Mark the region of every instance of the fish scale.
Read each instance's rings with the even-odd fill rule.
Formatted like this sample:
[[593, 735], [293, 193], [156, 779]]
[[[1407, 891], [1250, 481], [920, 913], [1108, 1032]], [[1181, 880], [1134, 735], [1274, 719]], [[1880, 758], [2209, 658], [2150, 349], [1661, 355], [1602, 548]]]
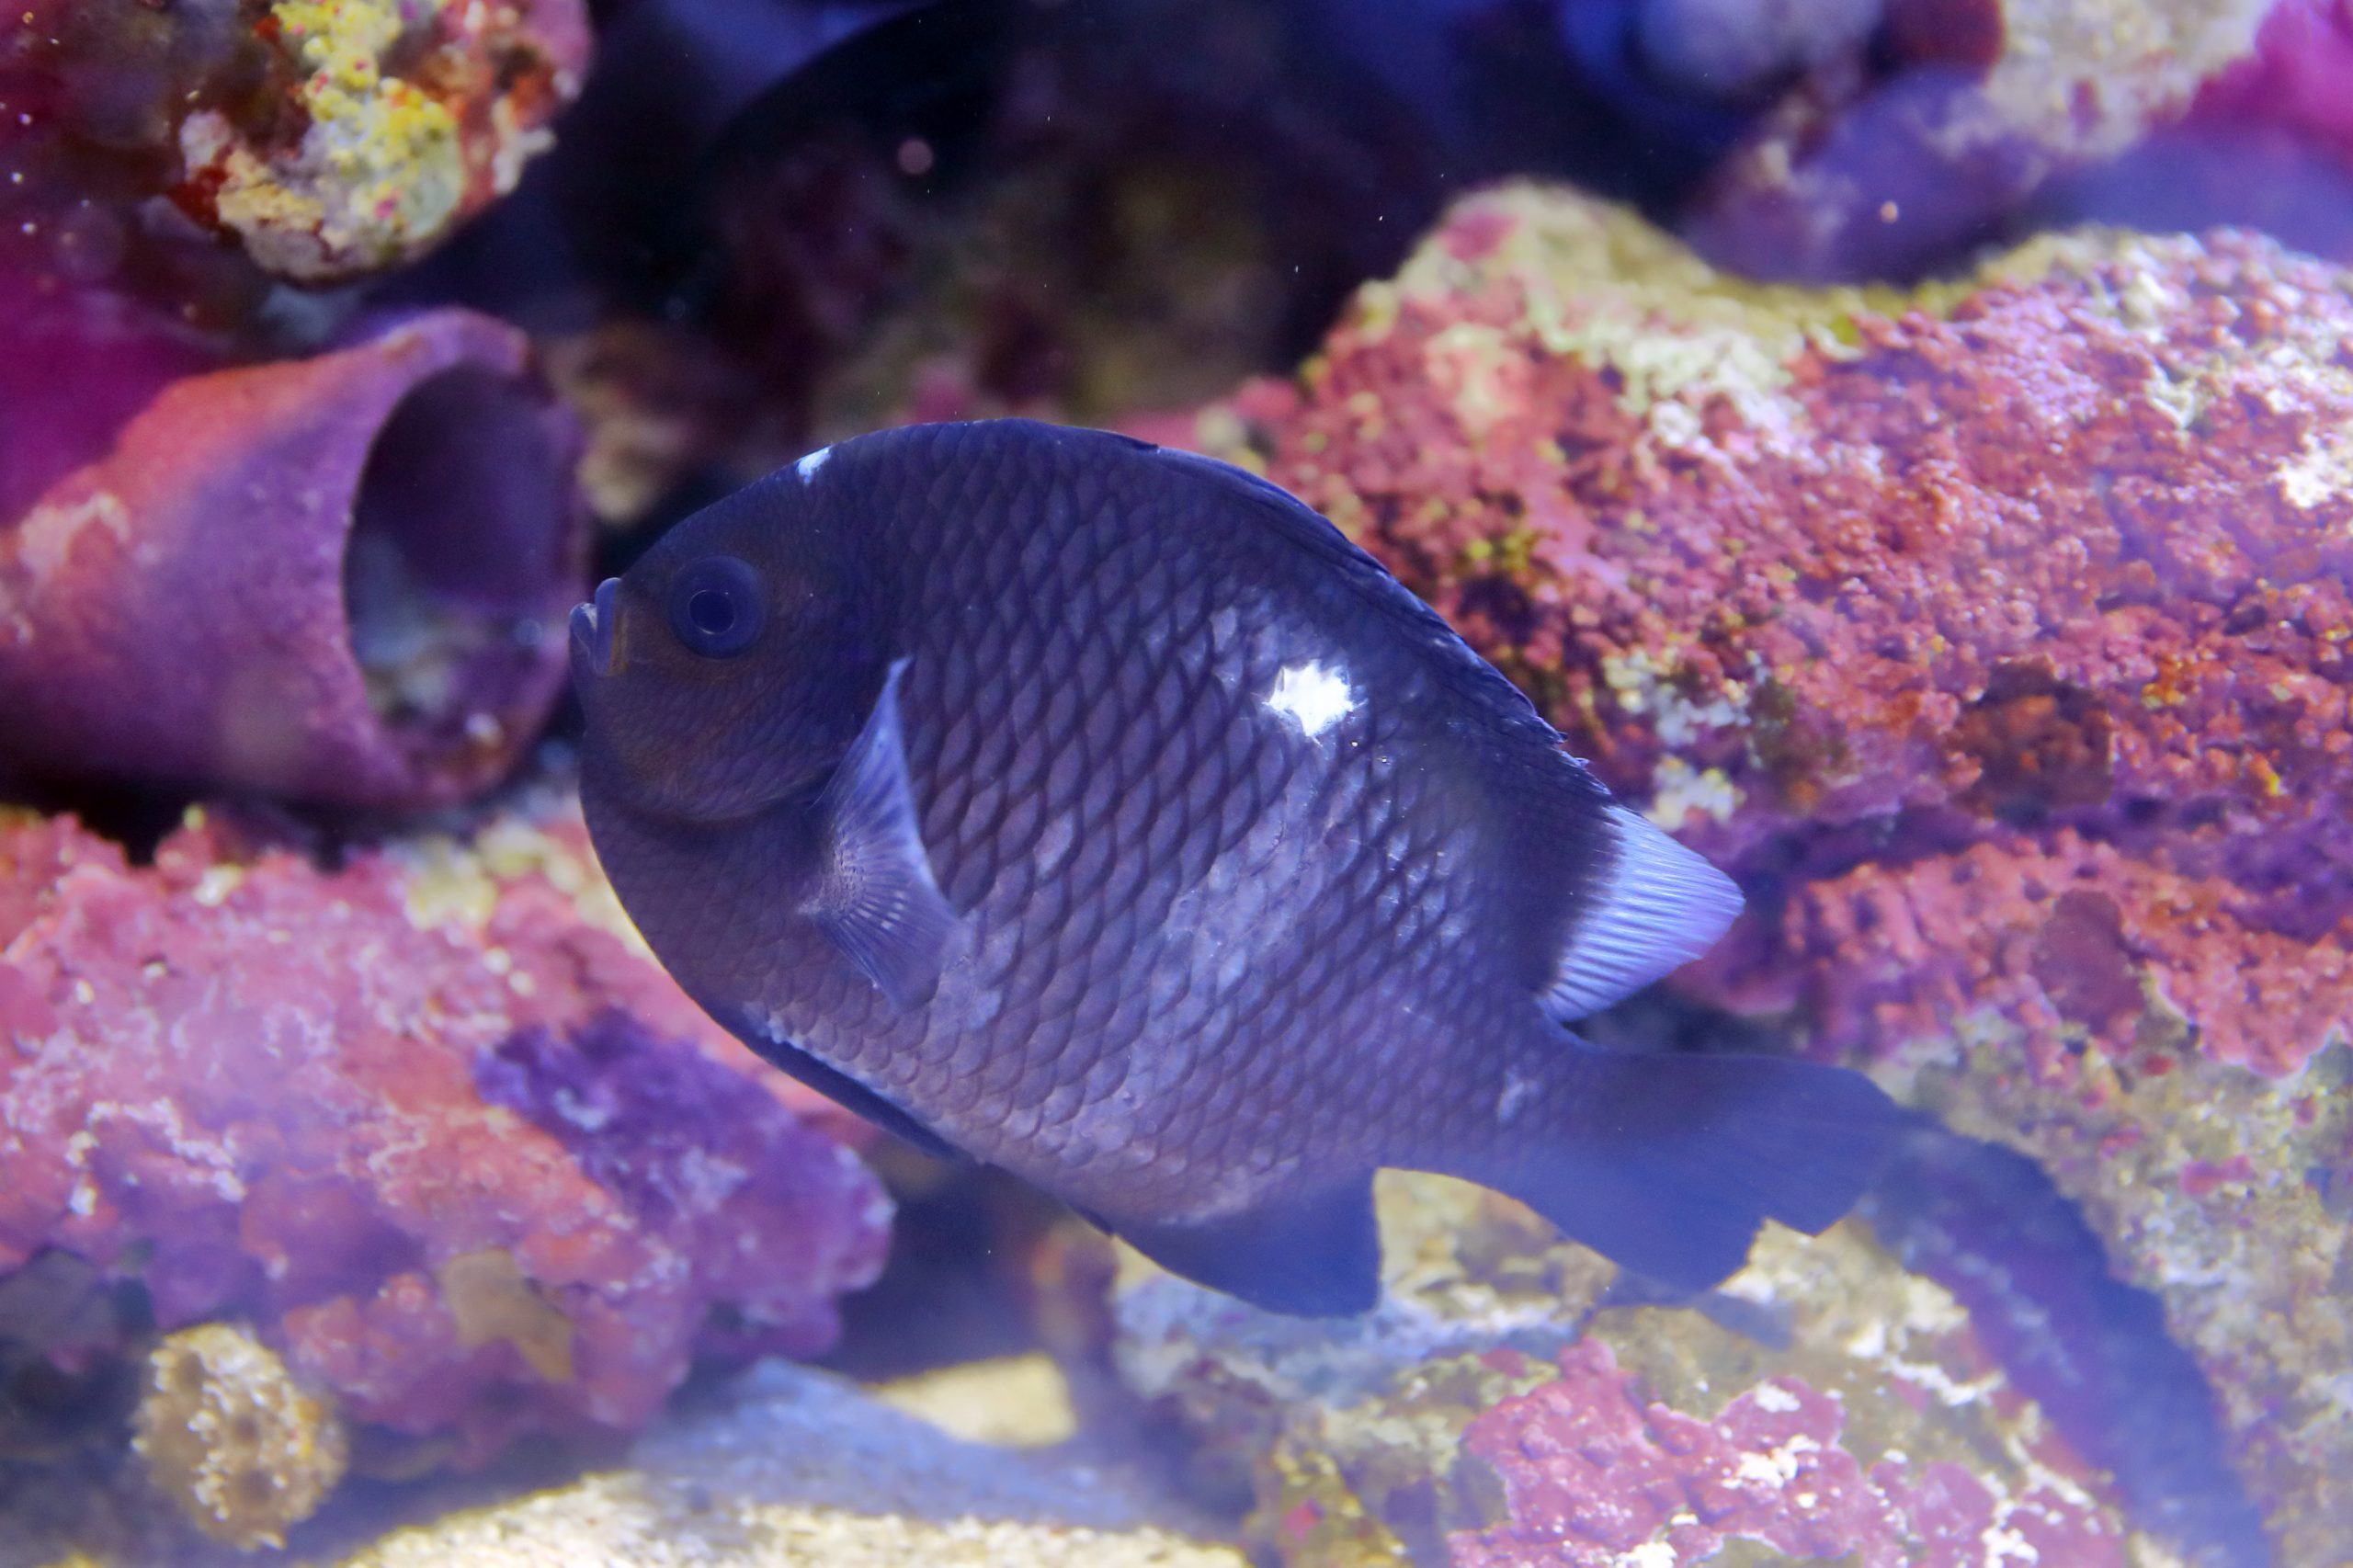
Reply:
[[1735, 1267], [1763, 1217], [1819, 1229], [1850, 1202], [1888, 1137], [1885, 1097], [1853, 1074], [1781, 1059], [1642, 1057], [1597, 1050], [1561, 1027], [1567, 1011], [1626, 993], [1707, 946], [1738, 905], [1728, 882], [1604, 792], [1516, 690], [1330, 525], [1261, 480], [1121, 437], [1008, 421], [894, 431], [850, 441], [689, 518], [574, 618], [574, 658], [587, 719], [582, 787], [597, 850], [632, 918], [690, 994], [770, 1059], [921, 1142], [1000, 1165], [1064, 1198], [1174, 1269], [1278, 1311], [1361, 1311], [1379, 1290], [1369, 1180], [1384, 1164], [1452, 1172], [1523, 1197], [1562, 1228], [1670, 1288], [1697, 1288]]

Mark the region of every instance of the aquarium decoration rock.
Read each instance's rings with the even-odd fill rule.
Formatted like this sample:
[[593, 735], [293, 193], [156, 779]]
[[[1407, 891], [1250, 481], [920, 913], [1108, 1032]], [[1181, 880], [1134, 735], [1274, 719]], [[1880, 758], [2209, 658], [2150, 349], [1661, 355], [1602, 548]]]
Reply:
[[309, 284], [337, 282], [415, 258], [518, 181], [524, 164], [551, 142], [548, 122], [579, 90], [591, 50], [585, 8], [575, 0], [529, 0], [493, 6], [438, 0], [288, 0], [242, 5], [218, 0], [159, 6], [125, 0], [27, 0], [0, 32], [0, 97], [8, 104], [0, 146], [11, 172], [6, 244], [21, 258], [59, 266], [82, 282], [109, 276], [128, 258], [175, 240], [151, 205], [167, 201], [184, 222], [230, 239], [267, 273]]
[[311, 1516], [341, 1480], [348, 1460], [348, 1438], [333, 1407], [296, 1382], [278, 1355], [235, 1325], [207, 1323], [169, 1335], [152, 1351], [136, 1418], [135, 1447], [152, 1483], [207, 1535], [235, 1547], [283, 1546], [286, 1528]]
[[199, 812], [142, 868], [68, 819], [14, 814], [0, 833], [0, 1278], [62, 1251], [142, 1289], [146, 1311], [165, 1333], [237, 1321], [353, 1425], [355, 1446], [406, 1465], [482, 1465], [523, 1434], [625, 1434], [646, 1424], [694, 1361], [823, 1351], [836, 1333], [835, 1300], [880, 1269], [891, 1204], [854, 1153], [803, 1113], [817, 1105], [718, 1035], [634, 943], [594, 871], [576, 814], [551, 799], [492, 819], [468, 838], [352, 851], [335, 871]]
[[2346, 1017], [2353, 930], [2339, 869], [2352, 775], [2340, 644], [2353, 632], [2353, 475], [2338, 448], [2353, 421], [2353, 278], [2246, 235], [2159, 239], [2094, 232], [2035, 242], [1966, 278], [1910, 290], [1765, 287], [1730, 278], [1625, 214], [1524, 186], [1466, 199], [1393, 282], [1370, 285], [1295, 383], [1259, 383], [1181, 426], [1137, 426], [1255, 463], [1351, 530], [1520, 682], [1609, 783], [1743, 880], [1753, 914], [1686, 982], [1716, 1003], [1789, 1028], [1815, 1054], [1870, 1063], [1884, 1084], [1967, 1132], [2028, 1153], [2079, 1204], [2122, 1278], [2152, 1292], [2225, 1405], [2232, 1455], [2293, 1555], [2329, 1540], [2353, 1451], [2323, 1369], [2345, 1350]]
[[212, 369], [164, 382], [93, 460], [53, 480], [20, 517], [0, 527], [0, 761], [28, 772], [159, 778], [380, 807], [421, 807], [465, 799], [502, 776], [540, 725], [563, 679], [562, 619], [581, 592], [587, 538], [570, 473], [577, 445], [574, 424], [534, 378], [525, 338], [500, 322], [450, 309], [391, 321], [344, 347], [303, 359]]

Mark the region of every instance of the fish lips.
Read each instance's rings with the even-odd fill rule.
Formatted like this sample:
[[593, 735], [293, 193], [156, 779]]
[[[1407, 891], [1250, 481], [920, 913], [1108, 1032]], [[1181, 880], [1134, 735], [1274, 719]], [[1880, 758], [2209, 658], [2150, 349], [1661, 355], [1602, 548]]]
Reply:
[[576, 605], [570, 613], [569, 631], [571, 665], [575, 685], [585, 687], [592, 678], [608, 676], [616, 672], [616, 636], [619, 619], [618, 596], [619, 578], [607, 578], [595, 592], [593, 602]]

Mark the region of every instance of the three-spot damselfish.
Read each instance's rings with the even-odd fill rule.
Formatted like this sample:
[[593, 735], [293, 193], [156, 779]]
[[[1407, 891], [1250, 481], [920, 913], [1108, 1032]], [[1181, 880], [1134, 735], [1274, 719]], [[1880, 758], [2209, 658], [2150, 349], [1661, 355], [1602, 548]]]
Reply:
[[1703, 1289], [1739, 1267], [1763, 1218], [1817, 1232], [1848, 1209], [1890, 1142], [1897, 1112], [1864, 1077], [1794, 1059], [1607, 1051], [1564, 1027], [1706, 950], [1741, 906], [1731, 881], [1606, 791], [1518, 691], [1364, 552], [1299, 500], [1237, 469], [1114, 435], [1011, 420], [897, 429], [842, 442], [697, 513], [574, 614], [571, 654], [587, 720], [581, 783], [597, 852], [638, 928], [689, 995], [767, 1059], [926, 1147], [959, 1150], [1044, 1187], [1176, 1272], [1278, 1312], [1352, 1313], [1379, 1298], [1370, 1176], [1382, 1165], [1444, 1172], [1519, 1197], [1570, 1235], [1670, 1290]]

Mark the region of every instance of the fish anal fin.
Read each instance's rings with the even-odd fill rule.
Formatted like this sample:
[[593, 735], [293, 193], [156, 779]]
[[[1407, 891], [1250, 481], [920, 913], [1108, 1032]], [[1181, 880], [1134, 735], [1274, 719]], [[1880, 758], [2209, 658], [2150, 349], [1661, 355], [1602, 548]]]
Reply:
[[1888, 1155], [1904, 1124], [1904, 1113], [1865, 1076], [1842, 1068], [1778, 1056], [1608, 1051], [1564, 1033], [1540, 1056], [1529, 1046], [1519, 1064], [1525, 1074], [1492, 1149], [1470, 1155], [1452, 1171], [1520, 1199], [1568, 1235], [1668, 1292], [1708, 1290], [1744, 1266], [1756, 1231], [1768, 1218], [1806, 1233], [1820, 1233], [1853, 1208]]
[[958, 919], [937, 886], [922, 840], [906, 762], [896, 693], [905, 659], [892, 664], [873, 710], [817, 803], [826, 834], [827, 866], [801, 911], [895, 1006], [908, 1009], [926, 999], [939, 975]]
[[1381, 1296], [1380, 1251], [1370, 1170], [1340, 1180], [1287, 1194], [1233, 1214], [1198, 1223], [1111, 1221], [1089, 1212], [1088, 1219], [1117, 1234], [1167, 1271], [1266, 1310], [1289, 1315], [1320, 1317], [1357, 1315], [1377, 1306]]
[[1544, 1004], [1547, 1013], [1560, 1021], [1574, 1020], [1608, 1006], [1706, 952], [1738, 915], [1743, 898], [1731, 879], [1635, 812], [1614, 804], [1605, 809], [1612, 830], [1613, 858], [1574, 920]]

